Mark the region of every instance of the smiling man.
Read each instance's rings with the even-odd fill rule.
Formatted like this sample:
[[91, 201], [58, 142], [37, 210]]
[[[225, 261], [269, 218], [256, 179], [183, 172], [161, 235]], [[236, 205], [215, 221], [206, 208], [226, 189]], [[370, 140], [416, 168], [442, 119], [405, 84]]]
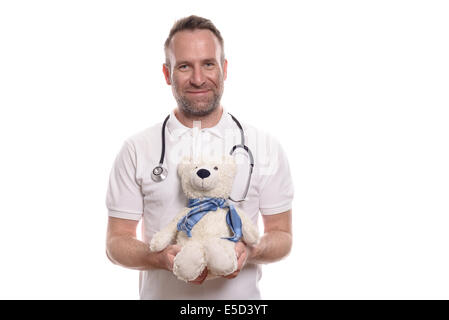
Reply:
[[[170, 32], [165, 44], [166, 61], [163, 65], [163, 73], [167, 84], [171, 86], [177, 106], [163, 124], [159, 123], [127, 139], [117, 157], [111, 172], [106, 202], [109, 215], [106, 250], [107, 255], [114, 264], [140, 271], [140, 299], [261, 299], [258, 283], [261, 276], [261, 264], [277, 261], [289, 254], [292, 244], [291, 219], [291, 208], [293, 196], [293, 186], [288, 162], [284, 152], [277, 140], [247, 124], [241, 124], [227, 112], [220, 103], [227, 74], [227, 61], [224, 54], [224, 43], [220, 33], [210, 20], [192, 15], [176, 22]], [[159, 252], [150, 252], [149, 246], [152, 236], [170, 222], [173, 218], [188, 203], [176, 174], [176, 167], [180, 160], [180, 150], [185, 150], [184, 154], [200, 153], [202, 157], [211, 149], [222, 154], [229, 154], [229, 145], [235, 145], [239, 138], [246, 139], [248, 146], [255, 154], [254, 172], [244, 195], [245, 201], [231, 201], [233, 205], [245, 211], [250, 219], [256, 224], [261, 213], [264, 226], [264, 233], [259, 243], [253, 248], [240, 241], [235, 244], [238, 261], [238, 269], [232, 275], [206, 281], [207, 269], [195, 280], [187, 283], [179, 280], [172, 274], [173, 262], [180, 249], [178, 245], [171, 245]], [[161, 149], [166, 153], [167, 176], [162, 181], [153, 179], [152, 170], [159, 161]], [[234, 186], [244, 186], [248, 175], [239, 173], [235, 179]], [[143, 241], [136, 238], [136, 227], [142, 219]], [[164, 149], [161, 140], [166, 134]], [[228, 134], [237, 130], [237, 134]]]
[[173, 94], [181, 111], [187, 115], [191, 115], [197, 117], [206, 116], [213, 112], [219, 106], [223, 90], [223, 85], [226, 78], [227, 66], [227, 62], [224, 58], [219, 40], [209, 29], [195, 29], [191, 31], [179, 31], [173, 34], [171, 40], [166, 43], [166, 52], [167, 60], [163, 67], [163, 70], [167, 84], [172, 85]]

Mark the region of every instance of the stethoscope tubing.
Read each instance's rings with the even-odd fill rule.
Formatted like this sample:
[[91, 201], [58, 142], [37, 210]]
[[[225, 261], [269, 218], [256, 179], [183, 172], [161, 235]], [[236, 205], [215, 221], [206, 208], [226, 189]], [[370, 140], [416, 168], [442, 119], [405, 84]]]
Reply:
[[[245, 145], [245, 140], [243, 127], [237, 119], [233, 115], [229, 113], [229, 114], [239, 129], [241, 134], [241, 144], [235, 145], [231, 148], [230, 155], [232, 156], [236, 149], [240, 148], [244, 149], [247, 153], [249, 157], [250, 163], [250, 168], [245, 191], [243, 199], [239, 200], [235, 200], [230, 197], [228, 198], [235, 202], [240, 202], [245, 201], [247, 196], [250, 184], [252, 174], [254, 166], [254, 158], [252, 153], [248, 146]], [[158, 164], [152, 171], [152, 177], [153, 181], [158, 182], [164, 181], [168, 174], [168, 170], [163, 166], [165, 155], [165, 130], [167, 122], [169, 119], [170, 115], [167, 115], [162, 125], [161, 133], [162, 143], [161, 156]]]

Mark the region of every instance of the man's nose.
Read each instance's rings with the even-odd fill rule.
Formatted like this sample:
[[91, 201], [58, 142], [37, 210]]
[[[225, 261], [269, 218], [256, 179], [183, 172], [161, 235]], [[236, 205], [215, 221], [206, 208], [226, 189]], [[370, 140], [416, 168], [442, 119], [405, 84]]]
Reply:
[[205, 77], [200, 67], [195, 67], [191, 78], [191, 83], [196, 86], [198, 87], [202, 86], [205, 82]]

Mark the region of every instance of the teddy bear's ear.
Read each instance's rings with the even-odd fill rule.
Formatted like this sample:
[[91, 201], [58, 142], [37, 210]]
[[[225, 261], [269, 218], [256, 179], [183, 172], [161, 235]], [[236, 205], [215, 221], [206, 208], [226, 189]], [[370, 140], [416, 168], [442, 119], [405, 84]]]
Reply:
[[177, 170], [178, 176], [181, 176], [184, 171], [192, 164], [192, 161], [190, 157], [184, 157], [178, 165]]

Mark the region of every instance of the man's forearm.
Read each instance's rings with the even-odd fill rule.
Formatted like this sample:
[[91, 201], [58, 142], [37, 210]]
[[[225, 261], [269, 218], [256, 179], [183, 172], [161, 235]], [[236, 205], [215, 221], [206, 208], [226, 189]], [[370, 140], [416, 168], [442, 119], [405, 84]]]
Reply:
[[161, 268], [161, 264], [158, 253], [151, 252], [148, 245], [141, 241], [131, 236], [117, 236], [108, 240], [106, 253], [109, 259], [115, 264], [128, 268], [139, 270], [144, 270], [157, 268]]
[[283, 231], [271, 231], [264, 234], [261, 239], [259, 243], [254, 247], [250, 248], [250, 255], [247, 261], [251, 263], [263, 264], [273, 262], [280, 260], [289, 254], [292, 244], [292, 237], [290, 233]]

